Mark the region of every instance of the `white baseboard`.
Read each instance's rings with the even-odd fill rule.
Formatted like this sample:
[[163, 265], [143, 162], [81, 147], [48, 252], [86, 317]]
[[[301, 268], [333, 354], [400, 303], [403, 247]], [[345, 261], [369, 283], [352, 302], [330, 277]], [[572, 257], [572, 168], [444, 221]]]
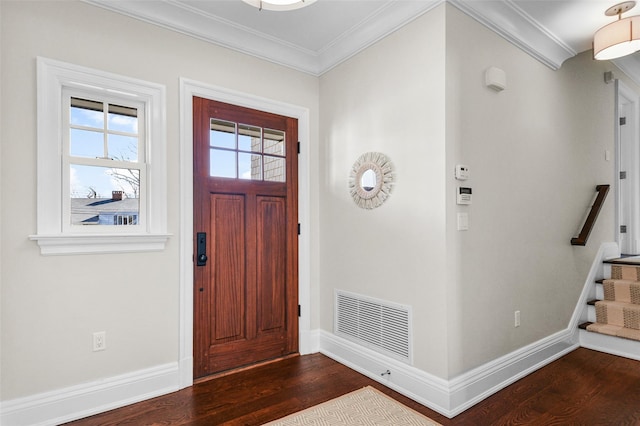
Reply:
[[299, 339], [299, 351], [300, 355], [305, 355], [319, 352], [319, 330], [302, 331], [301, 329]]
[[[567, 330], [515, 351], [448, 381], [429, 374], [397, 360], [385, 356], [327, 332], [321, 330], [319, 335], [320, 352], [353, 369], [418, 402], [449, 418], [453, 417], [475, 404], [512, 383], [575, 349], [579, 346], [571, 341], [572, 333]], [[387, 370], [392, 373], [382, 376]]]
[[[570, 327], [577, 329], [579, 322], [586, 321], [595, 322], [595, 311], [593, 307], [587, 305], [587, 300], [598, 294], [597, 293], [595, 281], [600, 278], [608, 277], [610, 273], [610, 268], [606, 269], [603, 264], [603, 260], [622, 256], [617, 243], [609, 242], [611, 243], [602, 243], [600, 249], [595, 257], [589, 274], [586, 279], [581, 296], [577, 303]], [[640, 342], [633, 340], [611, 336], [599, 333], [580, 330], [576, 334], [576, 339], [582, 347], [635, 360], [640, 360]]]
[[[581, 346], [638, 360], [638, 342], [580, 331], [579, 346], [574, 333], [567, 329], [483, 365], [450, 380], [445, 380], [322, 330], [309, 331], [301, 335], [300, 348], [301, 354], [320, 352], [449, 418], [453, 417], [514, 382]], [[54, 425], [78, 419], [176, 391], [185, 386], [185, 378], [180, 375], [192, 361], [184, 360], [182, 368], [176, 362], [81, 385], [2, 402], [0, 406], [0, 424], [4, 426]]]
[[502, 389], [576, 349], [578, 345], [572, 341], [573, 333], [569, 330], [564, 330], [541, 340], [496, 359], [454, 378], [450, 382], [450, 401], [451, 409], [447, 416], [451, 417], [455, 416]]
[[36, 426], [55, 425], [85, 417], [172, 392], [178, 390], [180, 381], [178, 363], [171, 363], [84, 384], [56, 390], [27, 397], [2, 402], [0, 406], [0, 424], [4, 426]]
[[580, 346], [597, 351], [619, 356], [640, 361], [640, 342], [628, 339], [601, 334], [584, 330], [579, 330]]
[[193, 385], [193, 356], [188, 357], [184, 358], [179, 361], [179, 373], [180, 379], [179, 390]]
[[[448, 401], [449, 386], [447, 381], [415, 368], [400, 361], [381, 354], [325, 331], [320, 330], [319, 335], [320, 352], [352, 369], [357, 371], [414, 400], [432, 409], [445, 415], [449, 412]], [[387, 370], [391, 373], [383, 375]]]

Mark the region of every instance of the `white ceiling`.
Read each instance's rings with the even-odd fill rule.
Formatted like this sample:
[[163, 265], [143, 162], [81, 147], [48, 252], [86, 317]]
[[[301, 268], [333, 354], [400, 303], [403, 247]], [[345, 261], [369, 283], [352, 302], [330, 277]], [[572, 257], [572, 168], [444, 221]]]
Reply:
[[[616, 19], [605, 16], [604, 11], [622, 0], [318, 0], [304, 8], [290, 11], [278, 12], [257, 9], [240, 0], [84, 0], [90, 3], [217, 44], [315, 75], [319, 75], [424, 13], [446, 1], [501, 35], [553, 69], [558, 69], [566, 59], [591, 48], [592, 35], [600, 27]], [[640, 81], [640, 52], [615, 62], [636, 81]], [[625, 16], [640, 14], [640, 6], [629, 12]]]

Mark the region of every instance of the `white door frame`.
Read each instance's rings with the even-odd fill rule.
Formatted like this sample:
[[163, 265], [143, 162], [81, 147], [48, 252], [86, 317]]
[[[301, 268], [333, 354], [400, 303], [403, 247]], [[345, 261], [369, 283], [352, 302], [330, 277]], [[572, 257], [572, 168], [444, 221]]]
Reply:
[[[640, 120], [639, 109], [640, 103], [638, 95], [619, 80], [616, 80], [615, 120], [616, 160], [616, 226], [615, 235], [622, 254], [640, 254], [640, 135], [639, 128]], [[626, 116], [626, 124], [623, 132], [619, 123], [622, 116]], [[620, 231], [620, 225], [627, 225], [627, 232], [624, 236]], [[623, 182], [620, 178], [620, 171], [626, 172], [626, 178]]]
[[299, 319], [299, 353], [304, 354], [314, 352], [317, 345], [312, 338], [310, 327], [311, 323], [310, 282], [310, 240], [309, 151], [310, 129], [308, 108], [301, 107], [187, 79], [180, 78], [180, 247], [179, 350], [179, 371], [180, 379], [179, 388], [185, 388], [193, 384], [193, 212], [193, 123], [192, 98], [196, 96], [286, 116], [298, 119], [298, 136], [302, 148], [298, 158], [298, 213], [302, 231], [299, 237], [299, 288], [298, 295], [302, 314]]

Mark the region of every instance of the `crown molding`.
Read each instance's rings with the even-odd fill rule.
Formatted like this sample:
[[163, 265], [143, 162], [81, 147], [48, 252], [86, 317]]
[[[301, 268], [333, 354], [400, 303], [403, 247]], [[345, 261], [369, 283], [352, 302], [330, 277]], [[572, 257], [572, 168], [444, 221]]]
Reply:
[[495, 32], [541, 62], [554, 70], [558, 70], [566, 59], [574, 56], [578, 53], [570, 47], [547, 29], [541, 25], [519, 7], [511, 0], [490, 1], [446, 0], [452, 5]]
[[317, 74], [316, 57], [314, 52], [298, 48], [292, 45], [257, 32], [245, 27], [210, 14], [206, 14], [180, 3], [163, 1], [124, 1], [102, 0], [82, 0], [87, 3], [177, 32], [208, 42], [253, 56], [296, 69], [305, 73]]
[[88, 3], [218, 45], [310, 74], [317, 76], [322, 74], [442, 3], [447, 2], [498, 34], [544, 64], [555, 70], [559, 69], [563, 61], [578, 54], [563, 41], [533, 19], [511, 0], [480, 1], [452, 0], [390, 1], [373, 15], [349, 31], [339, 36], [333, 43], [319, 51], [306, 50], [286, 41], [275, 38], [211, 14], [206, 14], [183, 3], [169, 0], [148, 1], [82, 0]]
[[640, 86], [640, 53], [634, 54], [621, 58], [611, 61], [619, 68], [630, 78], [638, 85]]
[[319, 53], [319, 75], [327, 71], [341, 63], [419, 17], [445, 2], [447, 0], [422, 0], [420, 1], [397, 1], [389, 2], [386, 7], [379, 9], [377, 13], [348, 32], [343, 34], [332, 44]]
[[102, 0], [82, 0], [87, 3], [143, 21], [256, 57], [317, 76], [325, 72], [445, 1], [446, 0], [412, 1], [396, 1], [390, 2], [376, 13], [347, 33], [343, 34], [324, 50], [318, 52], [300, 48], [288, 42], [263, 34], [252, 29], [210, 14], [205, 14], [180, 2], [168, 1], [124, 1]]

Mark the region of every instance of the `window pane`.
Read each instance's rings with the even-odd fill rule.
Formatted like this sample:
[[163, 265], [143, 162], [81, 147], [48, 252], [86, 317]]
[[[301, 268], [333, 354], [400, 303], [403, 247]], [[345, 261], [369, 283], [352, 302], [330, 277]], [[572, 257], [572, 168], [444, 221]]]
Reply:
[[70, 155], [79, 157], [100, 158], [105, 156], [104, 147], [104, 140], [102, 132], [75, 129], [71, 129], [70, 134]]
[[236, 152], [216, 149], [210, 149], [210, 176], [217, 177], [237, 178], [236, 169]]
[[121, 161], [138, 162], [138, 138], [111, 134], [108, 134], [108, 157]]
[[285, 132], [276, 130], [265, 129], [264, 134], [264, 153], [269, 154], [276, 155], [285, 156]]
[[94, 101], [71, 97], [70, 119], [71, 124], [75, 125], [91, 127], [102, 129], [104, 128], [104, 122], [103, 103]]
[[264, 156], [264, 181], [282, 182], [286, 182], [285, 162], [285, 158]]
[[242, 179], [258, 180], [262, 180], [262, 156], [260, 155], [245, 153], [239, 153], [239, 177]]
[[[133, 169], [122, 169], [79, 165], [75, 164], [70, 166], [71, 221], [73, 225], [136, 225], [139, 213], [139, 203], [140, 171]], [[119, 217], [128, 219], [119, 221]]]
[[256, 127], [245, 125], [239, 125], [238, 137], [238, 141], [239, 149], [244, 151], [261, 152], [261, 144], [262, 130], [260, 127]]
[[138, 134], [138, 120], [137, 116], [138, 112], [136, 108], [126, 107], [109, 104], [108, 125], [108, 130], [113, 131], [118, 131]]
[[236, 148], [236, 130], [235, 123], [223, 121], [221, 120], [211, 119], [210, 142], [210, 146], [223, 148], [234, 149]]

